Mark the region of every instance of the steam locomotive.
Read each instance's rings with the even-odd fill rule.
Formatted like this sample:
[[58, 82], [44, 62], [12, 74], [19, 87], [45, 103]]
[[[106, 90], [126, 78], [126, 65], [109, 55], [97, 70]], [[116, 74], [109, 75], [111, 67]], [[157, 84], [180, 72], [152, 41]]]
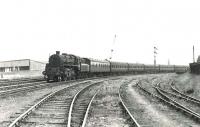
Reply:
[[187, 66], [164, 65], [156, 65], [158, 66], [141, 64], [131, 63], [116, 62], [105, 60], [99, 60], [88, 58], [82, 58], [78, 56], [73, 55], [64, 53], [60, 54], [60, 51], [56, 51], [56, 54], [51, 55], [49, 58], [49, 63], [46, 64], [45, 70], [43, 73], [48, 83], [50, 80], [55, 81], [61, 81], [73, 79], [83, 78], [87, 77], [104, 75], [132, 73], [132, 74], [143, 73], [150, 73], [169, 72], [185, 72], [189, 69], [188, 68]]

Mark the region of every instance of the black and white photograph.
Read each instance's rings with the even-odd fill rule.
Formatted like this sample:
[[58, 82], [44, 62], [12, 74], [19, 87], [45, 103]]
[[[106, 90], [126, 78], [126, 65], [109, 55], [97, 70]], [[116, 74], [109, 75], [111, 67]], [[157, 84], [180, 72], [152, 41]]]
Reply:
[[0, 127], [200, 127], [200, 0], [0, 0]]

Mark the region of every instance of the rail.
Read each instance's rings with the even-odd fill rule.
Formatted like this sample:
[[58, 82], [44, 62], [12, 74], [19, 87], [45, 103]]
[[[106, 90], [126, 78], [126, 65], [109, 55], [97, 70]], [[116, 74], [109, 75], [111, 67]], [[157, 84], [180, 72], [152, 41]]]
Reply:
[[171, 102], [177, 107], [186, 113], [193, 116], [194, 117], [199, 120], [200, 120], [200, 114], [197, 113], [182, 105], [176, 101], [172, 99], [165, 94], [164, 94], [160, 88], [156, 87], [154, 87], [158, 92], [158, 93], [166, 99]]
[[183, 93], [178, 90], [173, 86], [174, 84], [172, 81], [171, 85], [170, 85], [172, 90], [187, 98], [191, 100], [193, 100], [199, 103], [200, 103], [200, 100], [196, 98], [189, 96]]
[[148, 91], [144, 88], [138, 84], [137, 85], [138, 87], [148, 94], [154, 97], [167, 104], [179, 110], [181, 110], [186, 113], [192, 116], [198, 120], [200, 121], [200, 116], [199, 114], [194, 112], [187, 108], [183, 106], [177, 102], [171, 99], [159, 90], [159, 88], [154, 86], [154, 87], [163, 98], [160, 97]]
[[71, 103], [68, 117], [68, 123], [67, 127], [70, 127], [71, 125], [71, 120], [73, 107], [76, 99], [77, 99], [78, 95], [89, 87], [93, 85], [104, 81], [98, 81], [100, 82], [96, 82], [85, 87], [78, 92], [76, 94], [73, 98], [73, 99]]
[[[118, 92], [119, 98], [124, 108], [131, 118], [134, 123], [136, 127], [140, 127], [139, 123], [138, 123], [129, 110], [123, 101], [122, 97], [120, 93], [120, 88]], [[120, 87], [121, 89], [121, 86]]]
[[[25, 119], [31, 112], [37, 108], [43, 103], [49, 99], [49, 98], [53, 96], [57, 93], [69, 87], [70, 87], [72, 86], [68, 86], [60, 90], [55, 91], [51, 93], [45, 97], [37, 103], [31, 107], [26, 111], [14, 120], [9, 126], [10, 127], [18, 127], [21, 120]], [[81, 83], [76, 83], [78, 84], [74, 84], [73, 86], [79, 84]], [[82, 83], [87, 82], [89, 81], [83, 81], [85, 82], [80, 82]]]
[[88, 115], [89, 111], [90, 108], [93, 101], [95, 97], [99, 91], [98, 90], [92, 98], [87, 108], [84, 118], [82, 125], [82, 127], [85, 127]]
[[165, 93], [176, 97], [179, 98], [186, 99], [184, 100], [189, 101], [196, 104], [200, 105], [200, 101], [197, 101], [193, 99], [191, 99], [187, 97], [184, 97], [188, 95], [182, 96], [184, 95], [178, 95], [174, 93], [167, 91], [166, 91], [163, 89], [158, 85], [157, 85], [160, 91], [164, 92]]

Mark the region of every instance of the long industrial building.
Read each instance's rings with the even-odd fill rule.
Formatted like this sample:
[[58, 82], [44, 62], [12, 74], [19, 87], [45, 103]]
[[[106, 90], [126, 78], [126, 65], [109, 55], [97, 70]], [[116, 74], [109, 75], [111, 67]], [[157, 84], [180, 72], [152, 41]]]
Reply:
[[20, 59], [22, 60], [18, 60], [4, 61], [0, 62], [0, 72], [11, 72], [18, 71], [33, 70], [41, 70], [41, 71], [45, 69], [45, 63], [41, 62], [28, 59]]

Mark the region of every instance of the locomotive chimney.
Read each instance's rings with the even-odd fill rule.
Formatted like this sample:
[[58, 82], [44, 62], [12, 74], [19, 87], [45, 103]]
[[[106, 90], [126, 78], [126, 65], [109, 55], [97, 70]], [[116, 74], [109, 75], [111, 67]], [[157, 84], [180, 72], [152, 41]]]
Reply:
[[60, 51], [56, 51], [56, 55], [60, 55]]

